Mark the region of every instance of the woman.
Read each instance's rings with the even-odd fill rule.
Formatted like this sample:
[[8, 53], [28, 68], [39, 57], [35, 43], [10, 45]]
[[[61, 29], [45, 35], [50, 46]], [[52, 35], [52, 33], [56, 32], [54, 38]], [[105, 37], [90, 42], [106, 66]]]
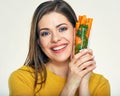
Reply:
[[77, 20], [76, 16], [73, 10], [69, 4], [62, 0], [51, 0], [53, 1], [48, 1], [43, 3], [38, 6], [34, 13], [31, 25], [30, 42], [28, 55], [26, 60], [25, 65], [20, 68], [12, 73], [9, 79], [9, 83], [10, 95], [17, 96], [15, 95], [34, 96], [32, 95], [41, 96], [109, 96], [110, 94], [110, 89], [108, 80], [103, 77], [102, 75], [96, 74], [92, 72], [95, 68], [95, 62], [92, 50], [90, 49], [85, 49], [81, 50], [78, 54], [74, 55], [73, 52], [74, 38], [75, 28], [75, 24]]

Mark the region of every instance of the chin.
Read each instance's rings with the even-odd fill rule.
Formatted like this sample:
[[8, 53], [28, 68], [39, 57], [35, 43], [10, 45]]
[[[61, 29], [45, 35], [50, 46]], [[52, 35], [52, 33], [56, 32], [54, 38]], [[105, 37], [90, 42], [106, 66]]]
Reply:
[[55, 61], [63, 63], [61, 62], [68, 62], [66, 61], [70, 60], [70, 56], [64, 56], [62, 57], [56, 58], [56, 60]]

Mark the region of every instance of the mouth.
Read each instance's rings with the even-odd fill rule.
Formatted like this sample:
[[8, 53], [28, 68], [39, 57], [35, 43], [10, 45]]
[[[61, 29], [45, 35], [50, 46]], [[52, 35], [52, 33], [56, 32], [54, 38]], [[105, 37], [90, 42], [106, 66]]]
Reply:
[[52, 51], [56, 53], [59, 53], [65, 50], [68, 44], [59, 44], [61, 45], [56, 45], [51, 48]]

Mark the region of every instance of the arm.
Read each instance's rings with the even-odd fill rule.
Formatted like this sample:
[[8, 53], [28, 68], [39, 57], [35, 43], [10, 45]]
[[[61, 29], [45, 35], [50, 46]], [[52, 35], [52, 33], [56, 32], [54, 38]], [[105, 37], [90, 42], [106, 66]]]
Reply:
[[[90, 70], [89, 73], [86, 74], [81, 81], [79, 88], [79, 96], [90, 96], [89, 84], [89, 80], [91, 76], [92, 72], [95, 67], [96, 61], [95, 63], [94, 57], [90, 60], [89, 61], [90, 64], [91, 62], [90, 66], [86, 67], [86, 69]], [[92, 57], [93, 55], [93, 54], [92, 50], [89, 49], [89, 53]]]
[[89, 73], [85, 76], [89, 78], [88, 79], [84, 79], [84, 77], [80, 84], [79, 89], [79, 96], [90, 96], [89, 84], [89, 80], [91, 73], [92, 72]]

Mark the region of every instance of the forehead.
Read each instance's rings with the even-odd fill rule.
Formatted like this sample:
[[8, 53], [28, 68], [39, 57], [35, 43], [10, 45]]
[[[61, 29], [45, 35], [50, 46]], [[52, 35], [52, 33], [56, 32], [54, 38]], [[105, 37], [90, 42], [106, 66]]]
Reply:
[[44, 15], [41, 19], [38, 24], [39, 27], [44, 26], [57, 25], [61, 24], [62, 23], [70, 24], [70, 23], [67, 18], [67, 16], [66, 18], [63, 14], [55, 12], [51, 12], [49, 13]]

